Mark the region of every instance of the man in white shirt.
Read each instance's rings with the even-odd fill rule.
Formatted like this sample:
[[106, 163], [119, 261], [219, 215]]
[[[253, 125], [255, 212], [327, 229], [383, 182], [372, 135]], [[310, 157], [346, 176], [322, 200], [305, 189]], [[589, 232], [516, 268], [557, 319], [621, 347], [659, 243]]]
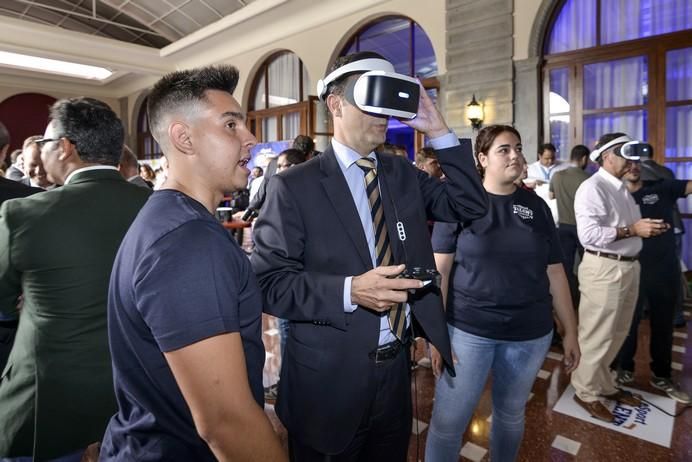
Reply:
[[579, 324], [578, 339], [582, 354], [581, 362], [572, 375], [571, 383], [576, 389], [574, 400], [593, 417], [606, 421], [613, 421], [613, 415], [599, 399], [604, 398], [632, 406], [640, 405], [639, 398], [618, 388], [609, 368], [628, 334], [637, 298], [640, 273], [638, 255], [642, 247], [642, 239], [665, 233], [669, 225], [660, 220], [642, 219], [639, 208], [621, 180], [633, 163], [640, 161], [635, 149], [628, 149], [637, 143], [623, 133], [611, 133], [601, 137], [590, 157], [601, 166], [599, 171], [581, 184], [576, 193], [574, 206], [579, 240], [585, 249], [584, 258], [578, 270], [580, 285]]
[[545, 143], [540, 146], [538, 150], [538, 160], [528, 165], [527, 178], [535, 181], [536, 187], [550, 182], [554, 174], [558, 171], [569, 168], [570, 164], [559, 161], [556, 157], [556, 149], [554, 145], [550, 143]]

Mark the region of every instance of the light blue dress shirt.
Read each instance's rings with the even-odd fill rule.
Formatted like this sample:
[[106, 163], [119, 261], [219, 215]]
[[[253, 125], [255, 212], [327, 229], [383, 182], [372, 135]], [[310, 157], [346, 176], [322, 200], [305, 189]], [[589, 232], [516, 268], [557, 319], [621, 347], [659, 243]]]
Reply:
[[[376, 251], [375, 234], [371, 214], [371, 208], [366, 194], [363, 170], [354, 163], [362, 156], [333, 138], [332, 145], [340, 168], [346, 180], [359, 216], [366, 238], [373, 268], [377, 266], [376, 261]], [[436, 150], [448, 148], [459, 145], [458, 137], [451, 132], [443, 136], [430, 140], [430, 146]], [[382, 314], [380, 324], [379, 346], [397, 340], [390, 328], [388, 316]], [[351, 287], [353, 275], [345, 278], [343, 295], [344, 311], [349, 313], [357, 310], [357, 305], [351, 303]], [[406, 317], [407, 327], [410, 323], [410, 306], [406, 304]], [[373, 159], [377, 168], [378, 163], [374, 151], [366, 157]]]

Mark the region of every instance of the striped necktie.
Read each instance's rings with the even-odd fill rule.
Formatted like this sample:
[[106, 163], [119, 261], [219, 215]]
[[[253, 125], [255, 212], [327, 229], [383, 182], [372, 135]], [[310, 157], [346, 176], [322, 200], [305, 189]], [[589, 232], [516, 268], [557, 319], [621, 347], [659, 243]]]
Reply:
[[[357, 160], [356, 165], [363, 170], [366, 192], [370, 204], [372, 221], [375, 232], [376, 252], [376, 263], [378, 267], [392, 265], [393, 261], [391, 248], [385, 221], [381, 197], [378, 185], [378, 178], [374, 160], [370, 158], [366, 157]], [[398, 304], [390, 310], [388, 316], [390, 328], [398, 339], [402, 340], [406, 324], [405, 313], [403, 304]]]

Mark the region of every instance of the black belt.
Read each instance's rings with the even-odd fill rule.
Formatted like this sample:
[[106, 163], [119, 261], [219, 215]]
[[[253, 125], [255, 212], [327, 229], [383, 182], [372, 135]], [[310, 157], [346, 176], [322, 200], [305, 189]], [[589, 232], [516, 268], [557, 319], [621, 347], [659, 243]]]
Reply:
[[585, 249], [586, 252], [597, 256], [620, 261], [633, 262], [638, 260], [639, 256], [624, 256], [617, 254], [591, 250], [589, 249]]
[[408, 342], [404, 343], [398, 340], [396, 340], [389, 343], [379, 346], [368, 354], [370, 359], [374, 359], [376, 363], [379, 363], [390, 360], [396, 357], [401, 350], [405, 348], [408, 344]]

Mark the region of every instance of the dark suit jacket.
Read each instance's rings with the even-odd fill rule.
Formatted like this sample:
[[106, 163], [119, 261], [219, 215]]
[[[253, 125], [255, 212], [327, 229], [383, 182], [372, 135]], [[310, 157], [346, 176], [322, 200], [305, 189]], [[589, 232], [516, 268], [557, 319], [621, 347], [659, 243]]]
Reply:
[[[20, 182], [0, 177], [0, 205], [6, 200], [16, 198], [25, 197], [43, 191], [43, 189], [26, 186]], [[9, 321], [0, 326], [0, 370], [4, 369], [8, 357], [13, 343], [16, 331], [15, 327], [11, 326], [12, 322]], [[8, 321], [1, 316], [0, 316], [0, 321]]]
[[25, 197], [43, 191], [43, 189], [34, 187], [28, 186], [18, 181], [12, 180], [6, 178], [0, 177], [0, 204], [6, 200], [16, 198]]
[[102, 438], [108, 420], [117, 410], [114, 394], [106, 325], [106, 300], [109, 278], [115, 255], [124, 234], [149, 195], [149, 190], [127, 183], [116, 170], [92, 170], [77, 173], [66, 186], [25, 198], [6, 201], [0, 208], [0, 312], [14, 313], [18, 294], [24, 293], [24, 301], [15, 342], [0, 381], [0, 457], [33, 456], [37, 462], [70, 453]]
[[[267, 199], [254, 229], [256, 246], [252, 261], [265, 297], [265, 312], [292, 321], [283, 360], [276, 411], [292, 437], [326, 454], [340, 453], [352, 439], [375, 391], [374, 363], [367, 355], [378, 346], [380, 316], [361, 306], [352, 313], [344, 313], [343, 292], [345, 276], [359, 275], [373, 268], [364, 232], [346, 181], [333, 151], [330, 147], [320, 156], [275, 176], [268, 183]], [[426, 219], [455, 222], [481, 217], [486, 212], [487, 198], [475, 167], [469, 140], [462, 140], [462, 146], [436, 152], [448, 180], [444, 183], [415, 168], [404, 158], [386, 155], [378, 155], [378, 172], [385, 216], [395, 261], [426, 268], [435, 268]], [[440, 351], [449, 369], [453, 367], [446, 323], [439, 290], [429, 288], [417, 292], [411, 299], [414, 334], [428, 338]], [[397, 217], [403, 222], [407, 236], [405, 253], [396, 230]]]

